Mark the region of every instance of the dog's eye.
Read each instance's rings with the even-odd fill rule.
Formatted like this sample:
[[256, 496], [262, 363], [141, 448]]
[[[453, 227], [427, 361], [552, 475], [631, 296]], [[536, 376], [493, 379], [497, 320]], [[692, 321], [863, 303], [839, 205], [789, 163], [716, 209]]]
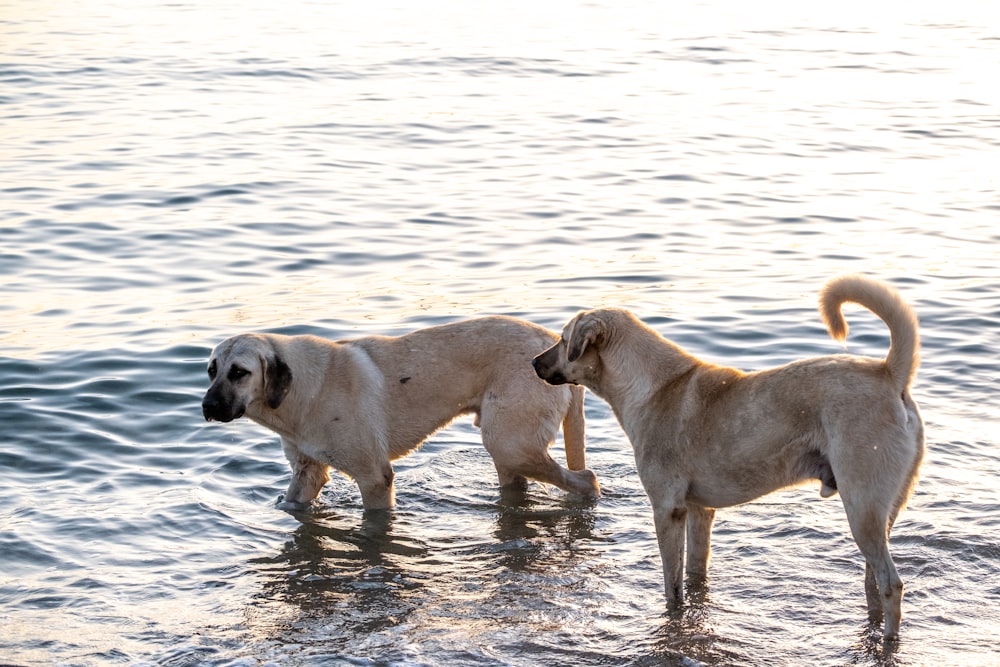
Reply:
[[237, 381], [250, 374], [248, 370], [237, 366], [233, 366], [230, 370], [227, 378], [231, 381]]
[[210, 364], [207, 370], [210, 380], [214, 380], [217, 374], [217, 363], [214, 359]]

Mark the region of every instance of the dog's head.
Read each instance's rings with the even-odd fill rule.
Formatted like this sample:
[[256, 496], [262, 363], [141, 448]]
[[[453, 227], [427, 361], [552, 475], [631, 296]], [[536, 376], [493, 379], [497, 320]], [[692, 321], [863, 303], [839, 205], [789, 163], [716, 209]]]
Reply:
[[605, 343], [608, 331], [608, 323], [601, 311], [583, 311], [575, 316], [564, 328], [560, 340], [554, 345], [534, 358], [532, 363], [538, 376], [550, 384], [554, 385], [567, 383], [584, 385], [591, 388], [599, 380], [601, 368], [600, 347]]
[[277, 409], [289, 391], [292, 379], [291, 369], [282, 359], [271, 338], [265, 335], [243, 334], [226, 339], [213, 350], [208, 363], [208, 373], [211, 384], [203, 399], [202, 406], [205, 419], [228, 422], [243, 416], [251, 406], [259, 407], [261, 403], [271, 410]]

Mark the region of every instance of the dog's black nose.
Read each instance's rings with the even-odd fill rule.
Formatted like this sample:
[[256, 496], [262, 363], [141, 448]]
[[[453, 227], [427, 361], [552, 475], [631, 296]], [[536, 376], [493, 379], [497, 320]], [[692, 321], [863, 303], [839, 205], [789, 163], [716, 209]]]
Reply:
[[206, 397], [202, 402], [203, 415], [206, 421], [212, 421], [218, 410], [219, 405], [217, 400]]

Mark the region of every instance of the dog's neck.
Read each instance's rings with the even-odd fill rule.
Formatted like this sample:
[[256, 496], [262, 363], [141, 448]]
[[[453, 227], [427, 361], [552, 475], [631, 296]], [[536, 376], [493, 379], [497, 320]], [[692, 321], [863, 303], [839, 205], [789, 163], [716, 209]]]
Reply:
[[615, 335], [610, 336], [601, 350], [602, 362], [599, 386], [590, 387], [594, 393], [606, 400], [615, 412], [620, 422], [624, 423], [623, 418], [636, 410], [643, 411], [652, 398], [661, 392], [664, 386], [671, 384], [692, 371], [698, 364], [697, 359], [631, 315], [632, 322], [627, 326], [615, 327]]
[[291, 437], [295, 425], [283, 419], [281, 407], [277, 409], [272, 409], [261, 403], [252, 405], [247, 411], [246, 416], [254, 422], [271, 430], [283, 437]]
[[246, 416], [254, 422], [271, 430], [284, 438], [294, 439], [302, 436], [302, 425], [298, 416], [289, 412], [295, 406], [312, 405], [316, 397], [303, 393], [302, 387], [314, 386], [318, 383], [305, 379], [309, 376], [321, 373], [321, 368], [317, 367], [305, 367], [295, 366], [291, 368], [292, 380], [287, 393], [279, 405], [275, 408], [271, 408], [263, 398], [258, 398], [246, 408]]

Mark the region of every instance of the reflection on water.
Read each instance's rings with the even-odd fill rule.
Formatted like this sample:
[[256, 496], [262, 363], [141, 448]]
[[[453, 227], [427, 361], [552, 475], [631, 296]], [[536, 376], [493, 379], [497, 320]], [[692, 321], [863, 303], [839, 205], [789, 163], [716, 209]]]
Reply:
[[[282, 625], [273, 629], [275, 641], [300, 641], [297, 635], [322, 630], [322, 643], [310, 649], [326, 655], [363, 655], [367, 642], [404, 633], [414, 642], [413, 651], [424, 651], [423, 644], [433, 641], [438, 660], [461, 659], [471, 648], [453, 635], [472, 632], [484, 643], [497, 641], [498, 623], [537, 623], [550, 616], [580, 613], [571, 602], [572, 591], [581, 585], [573, 571], [593, 558], [595, 503], [579, 501], [541, 502], [522, 492], [513, 492], [491, 508], [468, 515], [465, 520], [445, 529], [432, 501], [415, 512], [365, 512], [360, 521], [323, 509], [296, 516], [302, 522], [276, 555], [253, 559], [248, 568], [257, 574], [262, 586], [252, 605], [259, 608], [282, 607], [268, 616], [286, 618]], [[415, 531], [435, 534], [433, 540], [409, 537]]]
[[405, 590], [418, 586], [420, 581], [407, 575], [393, 556], [419, 557], [426, 549], [394, 542], [391, 534], [392, 516], [389, 512], [367, 513], [357, 528], [342, 528], [320, 516], [303, 517], [305, 522], [294, 532], [276, 556], [252, 560], [251, 567], [263, 576], [260, 598], [268, 603], [278, 602], [296, 607], [302, 618], [327, 618], [330, 635], [325, 639], [344, 641], [390, 628], [404, 621], [412, 607], [405, 599]]
[[[470, 514], [462, 524], [443, 531], [431, 501], [417, 512], [367, 512], [359, 519], [325, 508], [296, 516], [302, 523], [274, 556], [252, 559], [248, 569], [259, 575], [262, 590], [253, 596], [252, 606], [284, 621], [268, 629], [273, 659], [287, 658], [290, 645], [298, 659], [358, 659], [375, 649], [387, 661], [492, 662], [501, 654], [556, 660], [571, 654], [585, 663], [602, 664], [608, 641], [615, 646], [614, 659], [637, 665], [733, 664], [741, 662], [739, 646], [715, 634], [712, 608], [715, 603], [706, 581], [692, 586], [686, 606], [672, 612], [657, 611], [660, 575], [653, 567], [647, 595], [654, 599], [653, 605], [611, 594], [608, 582], [620, 574], [613, 568], [591, 573], [603, 543], [628, 542], [629, 535], [612, 535], [599, 526], [599, 503], [566, 499], [557, 502], [515, 491], [495, 505]], [[593, 577], [601, 577], [604, 598], [593, 599]], [[523, 633], [521, 628], [543, 628], [546, 638]], [[412, 531], [436, 535], [433, 540], [413, 540]], [[582, 622], [591, 626], [587, 631], [569, 630], [566, 625]], [[871, 631], [868, 645], [874, 656], [876, 631]], [[622, 643], [623, 630], [636, 639]], [[477, 534], [492, 523], [492, 534]], [[642, 608], [649, 617], [633, 617]]]

